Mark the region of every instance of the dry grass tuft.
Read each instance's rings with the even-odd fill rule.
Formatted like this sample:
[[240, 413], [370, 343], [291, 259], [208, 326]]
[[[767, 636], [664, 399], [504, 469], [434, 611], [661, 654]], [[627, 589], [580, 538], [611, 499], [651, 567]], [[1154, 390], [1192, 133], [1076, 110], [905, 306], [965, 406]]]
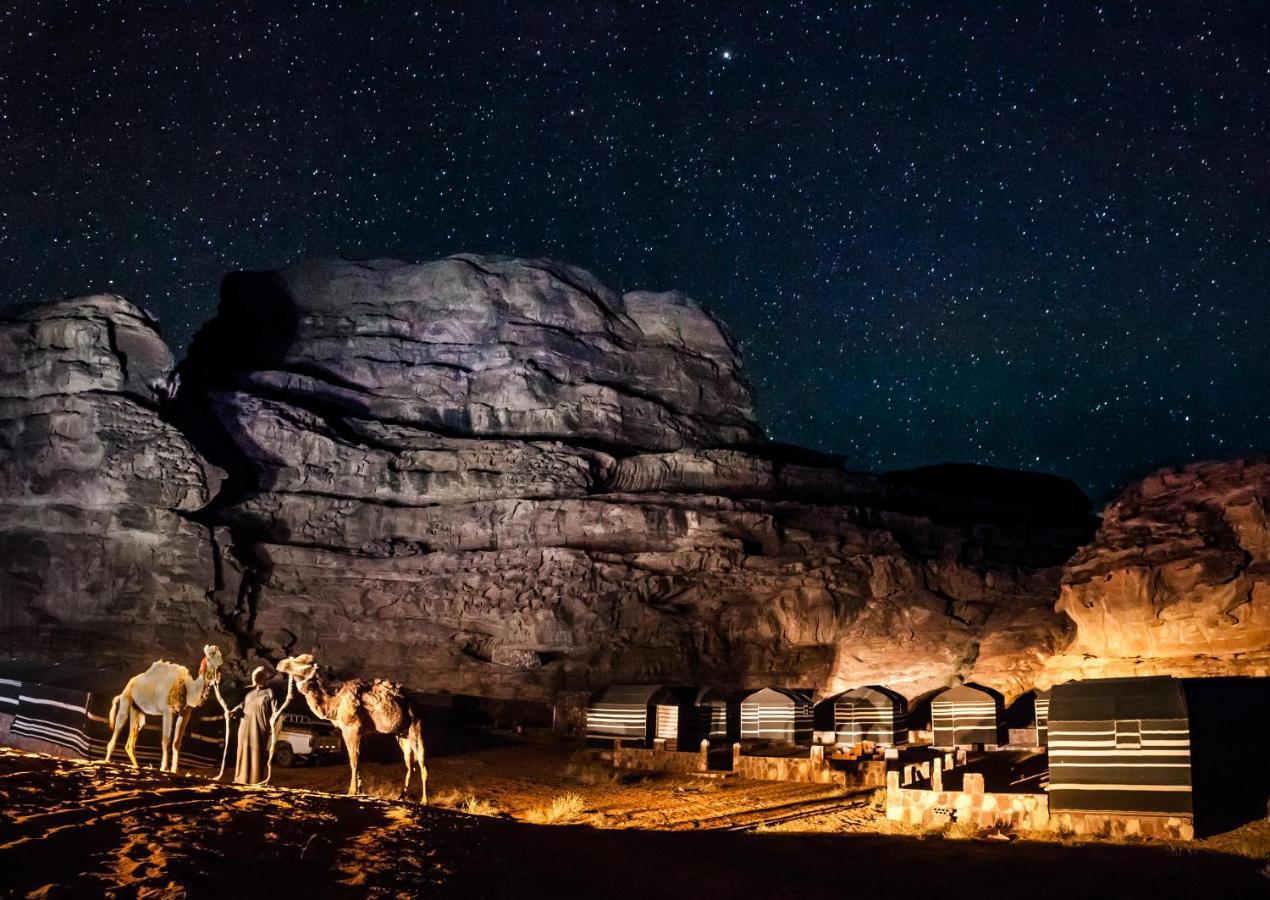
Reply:
[[456, 809], [461, 805], [467, 795], [453, 788], [448, 788], [442, 791], [431, 793], [429, 800], [430, 805], [451, 809]]
[[578, 794], [570, 792], [557, 796], [548, 804], [527, 810], [522, 816], [525, 821], [535, 824], [559, 824], [573, 820], [579, 817], [583, 810], [585, 805], [583, 798]]
[[497, 805], [493, 801], [478, 798], [473, 795], [465, 798], [460, 805], [459, 808], [464, 812], [471, 815], [488, 816], [493, 816], [497, 814]]
[[590, 786], [612, 784], [620, 781], [624, 773], [620, 770], [600, 760], [590, 759], [583, 759], [569, 762], [564, 769], [564, 774], [580, 784]]
[[979, 836], [979, 830], [972, 822], [953, 822], [944, 827], [942, 831], [942, 836], [947, 839], [958, 840], [965, 840], [972, 839]]

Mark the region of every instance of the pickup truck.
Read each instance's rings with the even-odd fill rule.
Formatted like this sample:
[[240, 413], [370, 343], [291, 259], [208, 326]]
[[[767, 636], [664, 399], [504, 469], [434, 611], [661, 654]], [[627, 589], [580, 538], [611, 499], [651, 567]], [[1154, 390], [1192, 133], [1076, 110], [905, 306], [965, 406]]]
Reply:
[[344, 753], [344, 747], [342, 737], [337, 729], [329, 723], [304, 713], [283, 714], [274, 751], [274, 764], [284, 768], [307, 762], [317, 765], [329, 762]]

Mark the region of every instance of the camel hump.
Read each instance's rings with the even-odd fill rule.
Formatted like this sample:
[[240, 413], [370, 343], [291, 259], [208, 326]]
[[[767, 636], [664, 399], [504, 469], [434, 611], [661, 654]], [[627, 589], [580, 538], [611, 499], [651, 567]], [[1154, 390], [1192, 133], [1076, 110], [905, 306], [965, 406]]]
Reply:
[[155, 662], [146, 670], [145, 675], [154, 675], [183, 674], [188, 676], [188, 669], [184, 666], [164, 660], [160, 660]]
[[384, 704], [404, 702], [408, 699], [404, 690], [399, 683], [381, 679], [377, 679], [366, 686], [364, 693], [369, 694], [376, 702]]

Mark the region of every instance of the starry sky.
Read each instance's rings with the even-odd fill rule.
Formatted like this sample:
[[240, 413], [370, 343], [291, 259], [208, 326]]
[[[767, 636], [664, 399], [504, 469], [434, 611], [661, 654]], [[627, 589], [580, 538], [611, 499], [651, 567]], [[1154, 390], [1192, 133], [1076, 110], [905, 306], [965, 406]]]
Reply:
[[680, 288], [717, 311], [742, 342], [770, 437], [848, 455], [854, 468], [887, 469], [954, 460], [1052, 472], [1074, 479], [1098, 500], [1157, 465], [1270, 450], [1270, 226], [1270, 10], [1261, 2], [1044, 3], [553, 2], [95, 2], [11, 0], [0, 11], [0, 305], [102, 289], [118, 292], [152, 310], [177, 353], [214, 309], [220, 276], [231, 268], [272, 268], [306, 256], [430, 258], [462, 251], [557, 257], [588, 268], [618, 290]]

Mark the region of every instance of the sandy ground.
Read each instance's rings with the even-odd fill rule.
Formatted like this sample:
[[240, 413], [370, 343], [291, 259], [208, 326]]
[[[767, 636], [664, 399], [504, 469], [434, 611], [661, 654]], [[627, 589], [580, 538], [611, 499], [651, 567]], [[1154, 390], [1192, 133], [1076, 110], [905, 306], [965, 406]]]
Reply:
[[[435, 758], [429, 764], [433, 797], [457, 805], [470, 797], [482, 816], [370, 797], [348, 798], [315, 790], [347, 786], [344, 765], [280, 770], [274, 788], [240, 788], [205, 779], [0, 750], [0, 890], [5, 896], [273, 896], [300, 891], [307, 897], [358, 896], [526, 897], [553, 896], [834, 897], [869, 891], [869, 885], [886, 885], [885, 893], [1046, 897], [1126, 897], [1270, 896], [1263, 823], [1188, 846], [1068, 844], [1022, 841], [1007, 843], [878, 835], [867, 795], [841, 796], [823, 787], [674, 777], [625, 778], [570, 748], [553, 745], [498, 747]], [[371, 794], [398, 792], [398, 767], [384, 762], [368, 764], [365, 778]], [[576, 794], [559, 825], [531, 825], [517, 820], [543, 816], [555, 799]]]

